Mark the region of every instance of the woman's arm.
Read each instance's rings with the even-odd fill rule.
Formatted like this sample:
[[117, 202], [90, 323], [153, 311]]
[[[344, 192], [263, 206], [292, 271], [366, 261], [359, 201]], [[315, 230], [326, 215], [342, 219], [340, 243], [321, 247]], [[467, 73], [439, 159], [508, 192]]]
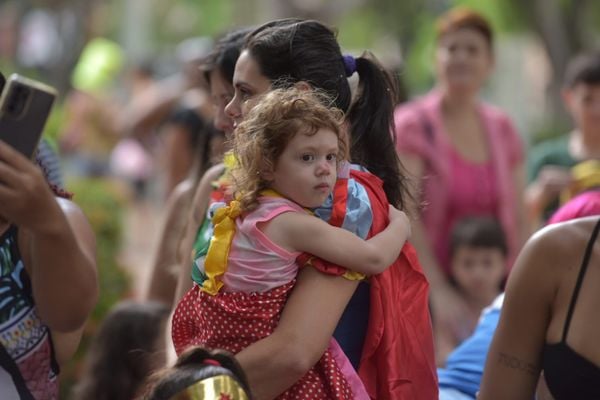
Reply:
[[322, 259], [338, 265], [343, 265], [349, 269], [369, 275], [380, 273], [395, 261], [410, 234], [410, 223], [405, 213], [390, 207], [390, 223], [384, 230], [366, 241], [344, 229], [332, 226], [321, 220], [303, 213], [283, 213], [264, 226], [264, 231], [266, 235], [279, 245], [288, 249], [311, 254]]
[[[160, 133], [163, 139], [163, 156], [165, 160], [166, 179], [165, 188], [167, 194], [171, 194], [173, 190], [177, 187], [178, 183], [183, 182], [189, 174], [190, 170], [194, 167], [194, 160], [196, 157], [200, 158], [199, 153], [190, 149], [191, 143], [190, 136], [193, 135], [187, 127], [181, 124], [170, 122], [163, 126]], [[202, 163], [205, 160], [197, 160]]]
[[558, 271], [561, 266], [557, 265], [563, 262], [558, 251], [553, 251], [557, 246], [564, 249], [556, 240], [550, 240], [547, 231], [536, 235], [526, 244], [518, 258], [509, 278], [501, 316], [487, 357], [479, 399], [518, 399], [528, 400], [532, 399], [538, 382], [541, 366], [541, 356], [552, 311], [552, 306], [558, 285]]
[[423, 162], [420, 157], [406, 153], [400, 153], [399, 155], [405, 168], [408, 172], [411, 179], [411, 187], [415, 202], [411, 204], [411, 214], [417, 216], [412, 221], [412, 234], [411, 241], [417, 251], [422, 266], [430, 285], [430, 295], [434, 325], [439, 329], [452, 331], [455, 336], [465, 337], [464, 332], [467, 321], [468, 309], [465, 302], [457, 291], [450, 284], [436, 258], [424, 224], [420, 218], [421, 198], [420, 194], [422, 190], [421, 182], [425, 169]]
[[527, 211], [527, 220], [529, 224], [529, 230], [532, 232], [540, 228], [544, 224], [543, 217], [544, 211], [553, 200], [558, 198], [560, 192], [568, 186], [572, 179], [568, 168], [552, 165], [546, 165], [539, 168], [539, 173], [532, 182], [528, 184], [524, 192], [524, 206]]
[[[82, 327], [96, 303], [98, 296], [98, 287], [95, 255], [96, 251], [95, 236], [86, 218], [77, 205], [68, 200], [58, 199], [62, 215], [58, 215], [50, 231], [31, 229], [23, 231], [23, 258], [31, 277], [33, 294], [40, 318], [55, 332], [72, 332]], [[54, 217], [47, 216], [51, 221]]]
[[242, 366], [248, 377], [253, 394], [257, 400], [272, 399], [293, 385], [318, 361], [325, 351], [340, 318], [359, 281], [350, 281], [343, 278], [325, 275], [312, 268], [303, 268], [300, 272], [294, 289], [287, 302], [276, 330], [269, 336], [255, 343], [238, 353], [236, 357]]
[[156, 252], [152, 264], [152, 271], [148, 288], [144, 296], [145, 300], [155, 300], [171, 306], [175, 296], [175, 292], [178, 282], [179, 272], [182, 267], [177, 253], [187, 225], [185, 219], [189, 214], [189, 206], [195, 189], [192, 185], [191, 180], [185, 180], [176, 187], [169, 197], [166, 206], [165, 218], [163, 224]]
[[95, 237], [87, 220], [77, 205], [65, 199], [56, 199], [39, 168], [17, 151], [0, 140], [0, 218], [19, 227], [19, 247], [26, 268], [31, 278], [33, 294], [40, 318], [54, 331], [69, 332], [81, 328], [96, 302], [98, 294], [95, 253]]

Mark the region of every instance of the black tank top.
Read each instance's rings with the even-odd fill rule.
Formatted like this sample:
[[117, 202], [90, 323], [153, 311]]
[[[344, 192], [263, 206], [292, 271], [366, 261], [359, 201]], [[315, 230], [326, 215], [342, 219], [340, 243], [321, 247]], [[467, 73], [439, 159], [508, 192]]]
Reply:
[[553, 344], [546, 343], [544, 347], [542, 365], [547, 385], [551, 393], [556, 400], [585, 400], [600, 399], [600, 367], [576, 352], [566, 343], [568, 331], [584, 276], [591, 257], [594, 244], [600, 230], [600, 220], [599, 220], [588, 243], [567, 314], [561, 341]]

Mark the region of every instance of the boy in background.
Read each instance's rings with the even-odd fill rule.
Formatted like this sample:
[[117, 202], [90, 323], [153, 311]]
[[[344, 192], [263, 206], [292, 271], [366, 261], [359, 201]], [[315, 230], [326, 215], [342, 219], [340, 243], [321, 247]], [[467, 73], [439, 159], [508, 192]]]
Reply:
[[528, 185], [525, 192], [525, 201], [532, 232], [543, 225], [548, 218], [559, 206], [559, 194], [572, 183], [571, 167], [583, 161], [600, 159], [600, 50], [586, 54], [582, 54], [574, 58], [569, 64], [566, 73], [562, 95], [565, 106], [574, 121], [574, 128], [569, 134], [543, 142], [533, 148], [530, 155], [528, 164]]
[[469, 324], [464, 326], [464, 330], [458, 336], [447, 330], [436, 331], [436, 352], [438, 365], [444, 365], [448, 354], [467, 337], [472, 333], [483, 309], [492, 303], [495, 298], [501, 293], [507, 272], [507, 258], [508, 250], [505, 235], [498, 221], [492, 217], [469, 217], [459, 221], [453, 228], [451, 235], [450, 250], [451, 272], [451, 279], [467, 305], [469, 310]]

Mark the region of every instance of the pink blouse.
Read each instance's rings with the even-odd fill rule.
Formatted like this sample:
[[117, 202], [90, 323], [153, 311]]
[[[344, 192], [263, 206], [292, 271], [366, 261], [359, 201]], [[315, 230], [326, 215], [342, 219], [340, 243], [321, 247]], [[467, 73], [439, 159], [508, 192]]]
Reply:
[[302, 207], [291, 201], [284, 198], [263, 196], [259, 198], [259, 207], [242, 217], [236, 219], [236, 232], [230, 248], [228, 260], [228, 267], [223, 277], [224, 289], [229, 292], [265, 292], [290, 282], [295, 279], [298, 272], [296, 258], [302, 253], [298, 252], [290, 252], [274, 243], [259, 229], [258, 225], [269, 221], [281, 214], [287, 212], [296, 212], [305, 213]]
[[514, 171], [522, 164], [524, 155], [522, 141], [508, 117], [499, 109], [484, 103], [478, 104], [478, 110], [486, 131], [490, 155], [489, 161], [484, 163], [474, 163], [464, 159], [453, 147], [446, 133], [441, 112], [441, 92], [434, 90], [422, 98], [399, 106], [395, 112], [396, 146], [402, 160], [402, 153], [417, 156], [423, 160], [425, 167], [425, 172], [422, 183], [424, 206], [422, 217], [423, 222], [437, 259], [445, 271], [449, 270], [448, 249], [449, 235], [455, 222], [464, 217], [471, 215], [491, 215], [499, 219], [506, 234], [510, 252], [509, 259], [513, 259], [517, 250], [518, 241], [517, 216], [517, 199], [514, 186]]

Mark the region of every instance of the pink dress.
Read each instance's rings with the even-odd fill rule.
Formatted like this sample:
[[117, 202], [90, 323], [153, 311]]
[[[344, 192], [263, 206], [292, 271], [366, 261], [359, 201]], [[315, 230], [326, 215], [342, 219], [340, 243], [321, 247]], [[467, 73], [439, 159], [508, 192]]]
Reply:
[[512, 260], [518, 251], [517, 202], [522, 200], [518, 199], [514, 186], [514, 173], [523, 161], [523, 145], [521, 139], [510, 120], [505, 114], [496, 108], [484, 103], [478, 104], [478, 111], [486, 132], [490, 155], [489, 162], [479, 164], [470, 162], [459, 155], [453, 147], [445, 130], [441, 112], [441, 93], [435, 90], [422, 98], [402, 105], [396, 109], [394, 116], [396, 133], [397, 147], [401, 159], [403, 154], [409, 154], [419, 157], [424, 163], [426, 169], [422, 184], [425, 207], [421, 216], [437, 259], [443, 268], [448, 271], [448, 249], [449, 233], [456, 222], [463, 217], [473, 215], [488, 215], [497, 217], [506, 233], [510, 254], [509, 259]]
[[[220, 348], [236, 353], [253, 343], [269, 335], [275, 330], [288, 297], [294, 285], [298, 267], [295, 261], [300, 254], [288, 251], [276, 245], [256, 225], [269, 221], [284, 212], [307, 212], [296, 204], [284, 198], [272, 197], [260, 197], [260, 207], [248, 214], [236, 219], [236, 232], [230, 247], [227, 269], [222, 278], [224, 286], [216, 295], [210, 295], [196, 284], [177, 305], [173, 318], [172, 337], [178, 355], [191, 345], [201, 345], [211, 348]], [[369, 399], [362, 382], [335, 340], [332, 339], [325, 353], [314, 367], [297, 383], [281, 395], [277, 399]], [[285, 354], [274, 354], [273, 357], [285, 357]]]

